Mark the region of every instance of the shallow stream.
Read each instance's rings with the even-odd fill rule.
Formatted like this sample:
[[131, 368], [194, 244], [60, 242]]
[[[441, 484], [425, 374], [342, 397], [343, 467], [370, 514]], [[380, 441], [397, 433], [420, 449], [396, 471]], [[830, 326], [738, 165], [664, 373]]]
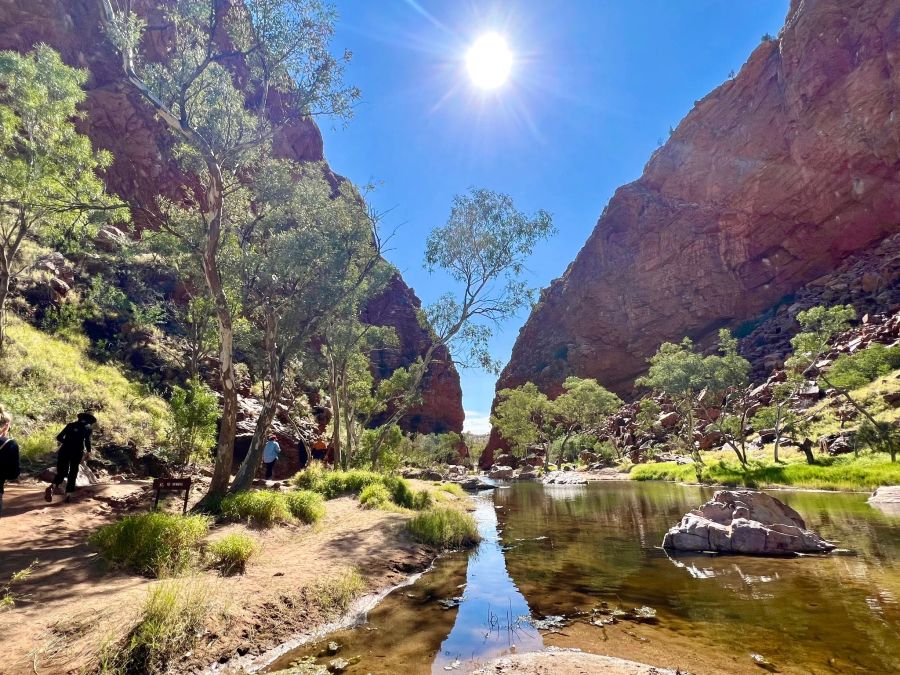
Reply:
[[[305, 656], [316, 656], [322, 665], [337, 657], [325, 654], [328, 641], [340, 644], [338, 656], [353, 661], [346, 672], [364, 674], [465, 672], [500, 654], [540, 650], [549, 643], [626, 656], [695, 672], [721, 672], [870, 673], [900, 673], [900, 517], [886, 515], [869, 506], [861, 494], [778, 491], [775, 495], [799, 511], [812, 529], [852, 550], [854, 555], [778, 559], [695, 555], [670, 557], [658, 547], [665, 531], [687, 511], [705, 501], [714, 490], [665, 483], [597, 482], [584, 486], [545, 486], [535, 483], [518, 483], [478, 495], [476, 517], [484, 540], [474, 552], [448, 555], [412, 585], [394, 591], [368, 615], [365, 625], [336, 633], [289, 653], [273, 664], [273, 671]], [[592, 623], [618, 610], [649, 606], [657, 614], [654, 625], [620, 622], [618, 634]], [[764, 657], [765, 671], [751, 658], [754, 653]]]

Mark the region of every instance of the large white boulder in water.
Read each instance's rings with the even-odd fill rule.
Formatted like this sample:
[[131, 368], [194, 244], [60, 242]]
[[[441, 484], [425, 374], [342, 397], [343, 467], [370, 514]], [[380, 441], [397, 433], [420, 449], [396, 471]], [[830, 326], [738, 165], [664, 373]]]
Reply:
[[712, 500], [685, 515], [680, 523], [666, 533], [662, 544], [665, 549], [684, 551], [705, 551], [759, 555], [787, 555], [797, 553], [824, 553], [835, 549], [835, 545], [823, 539], [816, 533], [807, 529], [802, 517], [794, 510], [777, 499], [763, 492], [746, 490], [738, 491], [722, 490], [715, 493]]

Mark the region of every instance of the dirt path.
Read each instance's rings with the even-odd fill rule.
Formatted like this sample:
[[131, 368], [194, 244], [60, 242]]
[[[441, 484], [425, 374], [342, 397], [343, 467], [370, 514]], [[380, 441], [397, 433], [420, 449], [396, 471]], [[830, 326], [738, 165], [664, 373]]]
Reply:
[[[131, 510], [146, 508], [150, 493], [148, 481], [123, 481], [85, 488], [71, 504], [45, 504], [40, 484], [7, 485], [0, 527], [0, 581], [37, 560], [32, 576], [14, 589], [21, 597], [14, 609], [0, 613], [0, 633], [3, 637], [0, 675], [70, 673], [88, 666], [100, 645], [125, 633], [154, 580], [109, 570], [85, 541], [88, 533]], [[303, 593], [350, 568], [357, 568], [371, 591], [395, 584], [428, 565], [434, 554], [408, 541], [403, 532], [404, 515], [359, 508], [356, 500], [345, 498], [328, 502], [326, 518], [317, 526], [284, 526], [262, 531], [235, 525], [214, 527], [210, 539], [238, 529], [252, 534], [262, 549], [243, 576], [223, 578], [210, 571], [198, 574], [214, 595], [219, 625], [212, 627], [181, 669], [187, 670], [216, 661], [225, 662], [237, 654], [259, 653], [327, 619]]]

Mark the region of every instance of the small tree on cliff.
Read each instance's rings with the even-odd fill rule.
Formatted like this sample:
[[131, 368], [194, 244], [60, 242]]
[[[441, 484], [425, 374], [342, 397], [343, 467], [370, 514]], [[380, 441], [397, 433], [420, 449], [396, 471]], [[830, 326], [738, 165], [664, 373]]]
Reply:
[[27, 239], [57, 238], [64, 232], [74, 241], [88, 237], [97, 215], [127, 219], [129, 215], [123, 204], [105, 193], [104, 185], [94, 172], [108, 166], [113, 158], [108, 152], [93, 150], [89, 139], [76, 131], [73, 120], [81, 116], [76, 107], [86, 98], [82, 88], [87, 76], [86, 71], [74, 69], [64, 64], [57, 53], [45, 45], [38, 45], [32, 53], [0, 52], [0, 351], [6, 343], [7, 300], [12, 282], [31, 267], [29, 262], [22, 259], [22, 247]]
[[[175, 0], [164, 7], [161, 27], [150, 29], [128, 1], [98, 0], [105, 32], [120, 54], [124, 73], [136, 92], [152, 106], [158, 117], [178, 141], [178, 154], [194, 177], [185, 180], [184, 191], [192, 197], [184, 201], [194, 212], [203, 238], [189, 244], [202, 270], [219, 328], [219, 362], [223, 407], [215, 467], [205, 505], [226, 490], [230, 475], [237, 419], [237, 397], [234, 366], [234, 308], [221, 275], [221, 249], [233, 233], [226, 211], [234, 185], [253, 172], [257, 160], [271, 156], [271, 141], [278, 129], [314, 114], [348, 116], [358, 92], [341, 84], [341, 63], [328, 53], [335, 17], [333, 10], [317, 0], [246, 0], [237, 3], [220, 0]], [[144, 38], [148, 30], [159, 30], [164, 49], [158, 50]], [[270, 94], [278, 91], [277, 101], [270, 100]]]
[[545, 468], [549, 463], [550, 445], [556, 436], [558, 427], [552, 403], [544, 393], [533, 383], [528, 382], [518, 387], [504, 389], [498, 392], [498, 401], [490, 420], [492, 424], [509, 444], [512, 452], [524, 456], [530, 447], [539, 447], [543, 449], [545, 458]]
[[573, 377], [567, 377], [563, 384], [564, 393], [551, 402], [557, 421], [559, 435], [562, 439], [557, 460], [558, 465], [562, 464], [569, 440], [576, 434], [598, 435], [605, 426], [610, 415], [624, 403], [617, 395], [607, 390], [594, 379]]
[[[431, 343], [423, 356], [410, 366], [411, 380], [408, 390], [384, 425], [386, 435], [391, 425], [397, 424], [415, 402], [428, 369], [439, 350], [447, 349], [464, 366], [479, 366], [493, 372], [499, 369], [489, 354], [488, 345], [494, 326], [511, 317], [532, 302], [533, 292], [521, 278], [526, 260], [539, 242], [549, 237], [554, 231], [550, 215], [541, 209], [531, 216], [517, 210], [510, 196], [484, 189], [471, 189], [468, 193], [454, 197], [449, 218], [445, 225], [432, 230], [426, 244], [425, 264], [429, 272], [443, 271], [458, 288], [446, 293], [426, 309], [421, 319], [431, 332]], [[376, 464], [381, 441], [379, 437], [373, 445], [372, 460]]]

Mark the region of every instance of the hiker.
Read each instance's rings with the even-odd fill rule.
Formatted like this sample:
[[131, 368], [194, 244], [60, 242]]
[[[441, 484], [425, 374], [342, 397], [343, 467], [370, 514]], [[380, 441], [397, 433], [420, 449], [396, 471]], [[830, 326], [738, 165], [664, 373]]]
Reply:
[[0, 515], [2, 515], [2, 505], [5, 480], [15, 480], [19, 477], [20, 471], [20, 451], [17, 442], [9, 436], [9, 432], [12, 420], [9, 414], [0, 408]]
[[265, 474], [265, 479], [268, 480], [272, 479], [275, 463], [280, 458], [281, 449], [279, 444], [275, 435], [271, 434], [264, 448], [263, 455], [263, 461], [266, 467]]
[[93, 413], [83, 412], [77, 416], [77, 420], [66, 425], [56, 440], [61, 443], [58, 451], [57, 472], [51, 484], [45, 491], [45, 501], [52, 502], [52, 493], [61, 494], [61, 485], [65, 480], [67, 484], [65, 491], [66, 497], [65, 501], [69, 503], [71, 493], [76, 490], [76, 481], [81, 461], [88, 458], [91, 451], [91, 438], [93, 427], [97, 421]]

